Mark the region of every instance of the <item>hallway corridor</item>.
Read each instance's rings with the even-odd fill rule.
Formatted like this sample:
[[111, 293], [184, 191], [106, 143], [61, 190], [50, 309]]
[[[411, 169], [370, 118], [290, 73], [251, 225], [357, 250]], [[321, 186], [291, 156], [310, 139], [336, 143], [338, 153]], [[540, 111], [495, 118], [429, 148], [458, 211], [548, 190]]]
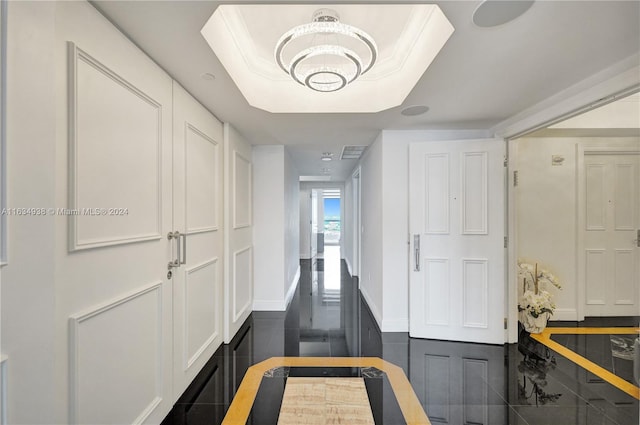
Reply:
[[[301, 260], [301, 277], [294, 298], [286, 312], [253, 312], [231, 344], [223, 345], [180, 399], [163, 424], [171, 425], [221, 424], [246, 372], [250, 366], [272, 357], [379, 357], [403, 368], [431, 423], [523, 424], [636, 425], [638, 421], [638, 401], [522, 333], [520, 344], [502, 346], [413, 339], [405, 333], [381, 333], [358, 289], [358, 280], [349, 275], [345, 262], [340, 260], [339, 247], [328, 247], [323, 260]], [[266, 371], [262, 379], [247, 423], [255, 425], [278, 425], [285, 384], [291, 377], [358, 377], [364, 380], [375, 424], [398, 425], [406, 423], [385, 373], [375, 368], [323, 367], [280, 367]], [[561, 335], [559, 341], [574, 349], [580, 345], [583, 352], [595, 349], [588, 336], [573, 338]], [[596, 356], [605, 361], [607, 349], [600, 340]], [[615, 360], [618, 369], [629, 368], [619, 356]], [[310, 420], [285, 423], [320, 423]], [[630, 324], [618, 322], [617, 327]]]

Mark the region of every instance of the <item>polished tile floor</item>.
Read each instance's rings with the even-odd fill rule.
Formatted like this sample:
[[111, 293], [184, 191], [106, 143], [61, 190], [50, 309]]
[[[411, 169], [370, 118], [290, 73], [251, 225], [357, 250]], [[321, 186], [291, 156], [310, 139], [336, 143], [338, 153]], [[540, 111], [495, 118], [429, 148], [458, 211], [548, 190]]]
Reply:
[[[401, 367], [433, 424], [531, 424], [638, 425], [639, 421], [639, 401], [521, 332], [519, 344], [501, 346], [412, 339], [405, 333], [381, 333], [366, 304], [360, 297], [357, 280], [349, 276], [344, 262], [340, 261], [337, 247], [327, 246], [323, 260], [303, 260], [301, 278], [295, 295], [287, 312], [254, 312], [230, 344], [222, 346], [179, 400], [163, 424], [174, 425], [221, 424], [248, 367], [271, 357], [339, 357], [356, 356], [379, 357]], [[364, 379], [376, 424], [405, 424], [392, 389], [384, 375], [357, 368], [278, 368], [263, 378], [247, 424], [276, 425], [287, 378], [295, 376], [346, 376]], [[612, 335], [555, 335], [553, 339], [630, 381], [629, 338]], [[555, 323], [559, 326], [638, 326], [637, 317], [607, 323], [596, 319], [579, 323]]]

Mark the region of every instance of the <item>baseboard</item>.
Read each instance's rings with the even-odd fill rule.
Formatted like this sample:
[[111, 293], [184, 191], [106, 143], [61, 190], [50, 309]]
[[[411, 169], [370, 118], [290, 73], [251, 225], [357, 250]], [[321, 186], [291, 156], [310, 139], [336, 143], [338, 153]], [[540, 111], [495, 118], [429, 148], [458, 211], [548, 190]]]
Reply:
[[364, 299], [367, 306], [371, 312], [379, 328], [382, 329], [381, 324], [382, 324], [382, 320], [381, 315], [378, 310], [374, 303], [372, 302], [371, 298], [366, 291], [364, 287], [360, 286], [360, 291]]
[[290, 281], [289, 289], [286, 295], [285, 300], [285, 310], [287, 309], [295, 293], [301, 274], [301, 269], [299, 265], [292, 281], [291, 283]]
[[346, 264], [349, 275], [353, 277], [352, 268], [352, 267], [348, 259], [345, 256], [344, 260]]
[[284, 300], [253, 300], [253, 311], [285, 311], [286, 309]]
[[382, 326], [381, 328], [382, 332], [409, 332], [409, 322], [408, 318], [403, 318], [401, 319], [386, 319], [382, 321]]
[[578, 321], [578, 315], [576, 309], [564, 308], [556, 308], [551, 319], [553, 321]]

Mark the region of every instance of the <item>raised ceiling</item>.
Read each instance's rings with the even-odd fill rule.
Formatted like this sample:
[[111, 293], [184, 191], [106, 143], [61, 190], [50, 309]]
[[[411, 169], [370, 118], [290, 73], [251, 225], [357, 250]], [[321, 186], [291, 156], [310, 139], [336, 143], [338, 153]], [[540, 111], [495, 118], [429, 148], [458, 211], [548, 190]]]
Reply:
[[437, 5], [414, 4], [354, 5], [334, 5], [342, 23], [354, 26], [367, 32], [377, 44], [378, 56], [374, 68], [341, 90], [329, 93], [313, 91], [295, 81], [278, 66], [274, 59], [274, 48], [283, 34], [298, 25], [309, 23], [313, 14], [321, 5], [253, 5], [220, 5], [202, 29], [202, 34], [250, 105], [273, 113], [330, 113], [377, 112], [401, 105], [452, 33], [453, 28]]
[[[304, 175], [321, 175], [328, 164], [320, 159], [322, 152], [332, 152], [337, 159], [344, 145], [367, 145], [373, 142], [382, 129], [475, 130], [490, 132], [495, 125], [591, 76], [612, 68], [638, 66], [640, 55], [640, 1], [537, 1], [521, 17], [497, 27], [481, 28], [472, 23], [472, 16], [481, 1], [434, 1], [456, 29], [401, 105], [378, 113], [269, 113], [250, 105], [202, 36], [200, 30], [219, 5], [227, 2], [187, 1], [98, 1], [93, 3], [129, 37], [221, 120], [231, 122], [252, 144], [284, 144], [290, 152], [300, 173]], [[341, 180], [347, 177], [355, 164], [355, 160], [334, 160], [329, 163], [331, 179]], [[406, 117], [399, 112], [411, 105], [425, 105], [430, 108], [426, 114]], [[315, 2], [296, 2], [296, 4], [346, 4], [354, 2]], [[216, 75], [214, 81], [200, 78], [205, 73]], [[235, 4], [269, 4], [260, 0]], [[380, 2], [358, 2], [372, 5]]]

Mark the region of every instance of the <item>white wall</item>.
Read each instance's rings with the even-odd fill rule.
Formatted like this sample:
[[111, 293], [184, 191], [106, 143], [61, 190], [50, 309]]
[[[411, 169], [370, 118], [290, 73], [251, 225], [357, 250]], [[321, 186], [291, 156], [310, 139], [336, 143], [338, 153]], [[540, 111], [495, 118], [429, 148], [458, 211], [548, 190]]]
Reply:
[[350, 175], [345, 182], [343, 194], [341, 202], [342, 213], [341, 232], [341, 241], [342, 247], [341, 254], [345, 261], [350, 274], [353, 275], [353, 271], [354, 239], [354, 234], [353, 225], [354, 227], [353, 212], [354, 205], [353, 202], [353, 183]]
[[300, 208], [298, 174], [292, 164], [291, 158], [283, 145], [264, 145], [253, 147], [253, 196], [254, 220], [253, 236], [254, 250], [254, 310], [285, 310], [295, 287], [299, 273], [300, 238], [299, 209]]
[[362, 231], [361, 238], [362, 243], [360, 289], [379, 326], [382, 324], [383, 300], [383, 278], [382, 274], [383, 268], [382, 229], [383, 231], [382, 220], [383, 197], [382, 188], [382, 133], [376, 140], [370, 145], [361, 161], [362, 201], [362, 220], [361, 227]]
[[[224, 123], [225, 189], [225, 302], [225, 343], [229, 342], [237, 332], [252, 311], [253, 301], [253, 245], [252, 236], [253, 232], [252, 187], [252, 146], [228, 123]], [[243, 298], [246, 294], [248, 301]], [[237, 304], [234, 308], [233, 302]]]
[[311, 212], [310, 208], [311, 204], [311, 189], [303, 188], [301, 185], [299, 195], [299, 220], [300, 224], [299, 228], [300, 246], [300, 259], [310, 259], [311, 255]]
[[[518, 185], [515, 189], [516, 196], [517, 256], [532, 262], [537, 262], [554, 273], [563, 285], [563, 291], [553, 290], [557, 307], [553, 320], [582, 320], [578, 315], [578, 288], [576, 264], [577, 259], [576, 244], [576, 223], [577, 217], [576, 192], [577, 188], [576, 173], [577, 162], [576, 153], [576, 145], [585, 143], [600, 145], [604, 147], [621, 142], [639, 140], [626, 138], [550, 137], [539, 138], [531, 137], [516, 140], [518, 155], [517, 159]], [[552, 155], [560, 155], [565, 158], [562, 166], [551, 166]]]
[[[2, 352], [7, 355], [7, 410], [9, 423], [55, 423], [54, 346], [55, 272], [54, 253], [54, 217], [8, 216], [8, 265], [2, 269]], [[6, 130], [8, 207], [55, 207], [56, 114], [55, 95], [55, 4], [46, 2], [9, 2], [7, 9], [7, 126]]]
[[284, 304], [283, 296], [285, 275], [283, 266], [285, 249], [284, 242], [284, 153], [284, 146], [280, 145], [253, 146], [252, 156], [253, 170], [253, 199], [254, 219], [253, 234], [254, 256], [254, 310], [283, 310]]
[[300, 273], [300, 257], [299, 253], [300, 241], [300, 223], [299, 174], [294, 165], [291, 157], [288, 151], [284, 149], [283, 189], [284, 191], [284, 204], [283, 208], [284, 214], [283, 218], [284, 222], [284, 274], [285, 275], [283, 296], [287, 305], [289, 303], [293, 295]]

